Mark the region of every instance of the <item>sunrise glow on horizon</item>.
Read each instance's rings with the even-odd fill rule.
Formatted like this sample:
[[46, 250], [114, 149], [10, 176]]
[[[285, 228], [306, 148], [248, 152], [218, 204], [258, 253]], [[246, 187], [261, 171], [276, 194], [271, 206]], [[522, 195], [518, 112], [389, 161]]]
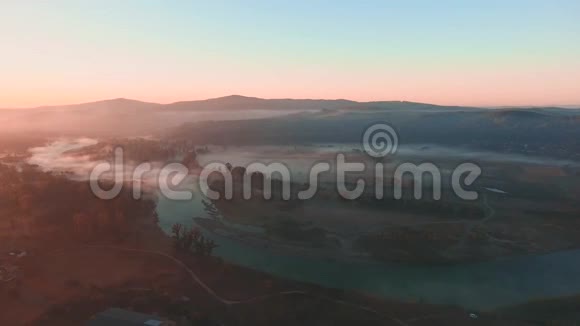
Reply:
[[85, 2], [58, 0], [44, 3], [8, 1], [0, 3], [0, 108], [9, 108], [80, 103], [121, 97], [160, 103], [212, 98], [235, 94], [265, 98], [347, 99], [360, 101], [399, 100], [447, 105], [504, 106], [580, 105], [580, 2], [572, 0], [454, 1], [379, 1], [340, 3], [333, 1], [226, 1], [215, 3], [196, 1], [95, 1]]

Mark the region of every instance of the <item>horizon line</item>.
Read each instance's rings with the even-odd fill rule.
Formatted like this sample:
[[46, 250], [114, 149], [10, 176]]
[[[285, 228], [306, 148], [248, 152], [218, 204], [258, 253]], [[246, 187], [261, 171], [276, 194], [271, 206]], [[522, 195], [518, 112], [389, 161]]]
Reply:
[[152, 102], [131, 98], [121, 97], [82, 101], [83, 102], [75, 102], [64, 104], [50, 104], [34, 106], [20, 107], [8, 107], [0, 106], [0, 110], [28, 110], [58, 107], [62, 107], [83, 105], [119, 101], [138, 102], [146, 104], [164, 106], [182, 103], [195, 102], [200, 102], [232, 98], [259, 100], [272, 100], [270, 101], [281, 100], [308, 101], [343, 101], [361, 104], [388, 102], [411, 103], [447, 107], [463, 107], [470, 108], [493, 109], [526, 108], [549, 108], [572, 109], [580, 109], [580, 104], [548, 104], [544, 105], [540, 104], [528, 105], [486, 105], [482, 106], [454, 104], [441, 104], [425, 102], [404, 100], [381, 100], [361, 101], [342, 98], [293, 98], [289, 97], [273, 98], [267, 98], [234, 94], [200, 99], [185, 100], [181, 100], [163, 103], [164, 102]]

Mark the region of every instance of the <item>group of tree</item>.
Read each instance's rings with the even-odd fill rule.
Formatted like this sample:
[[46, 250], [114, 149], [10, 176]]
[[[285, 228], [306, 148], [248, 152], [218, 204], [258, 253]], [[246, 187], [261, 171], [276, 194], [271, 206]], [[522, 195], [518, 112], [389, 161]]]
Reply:
[[179, 250], [192, 251], [196, 254], [203, 256], [211, 256], [214, 249], [218, 247], [218, 246], [213, 240], [206, 237], [202, 234], [201, 230], [197, 227], [193, 227], [189, 229], [185, 228], [183, 225], [178, 223], [172, 226], [172, 233], [174, 241], [175, 248]]
[[0, 164], [0, 210], [6, 213], [14, 232], [18, 231], [19, 227], [27, 227], [32, 233], [46, 237], [62, 237], [65, 233], [67, 237], [85, 240], [96, 238], [101, 239], [125, 239], [136, 230], [137, 220], [142, 217], [153, 216], [155, 209], [155, 201], [147, 199], [134, 200], [129, 189], [125, 190], [115, 199], [108, 201], [104, 201], [96, 197], [92, 192], [87, 182], [81, 182], [70, 180], [66, 176], [41, 171], [29, 165], [22, 165], [18, 168]]
[[195, 151], [191, 151], [185, 155], [181, 163], [189, 169], [193, 169], [201, 167], [200, 166], [197, 160], [197, 155]]
[[[228, 171], [231, 175], [234, 193], [234, 197], [239, 197], [243, 189], [243, 185], [246, 181], [245, 177], [248, 177], [253, 191], [263, 191], [266, 177], [262, 172], [256, 171], [247, 171], [245, 167], [241, 166], [234, 166], [230, 163], [226, 163], [225, 166]], [[225, 196], [225, 191], [226, 181], [224, 171], [217, 171], [212, 173], [211, 173], [208, 179], [209, 188], [214, 191], [218, 192], [222, 198]], [[272, 180], [273, 190], [277, 190], [277, 180]]]
[[187, 152], [178, 144], [169, 144], [154, 140], [138, 138], [132, 139], [116, 139], [100, 142], [97, 144], [70, 151], [66, 154], [81, 156], [87, 156], [94, 160], [110, 160], [116, 148], [123, 148], [123, 158], [127, 161], [139, 163], [144, 162], [163, 162], [174, 159], [181, 153]]

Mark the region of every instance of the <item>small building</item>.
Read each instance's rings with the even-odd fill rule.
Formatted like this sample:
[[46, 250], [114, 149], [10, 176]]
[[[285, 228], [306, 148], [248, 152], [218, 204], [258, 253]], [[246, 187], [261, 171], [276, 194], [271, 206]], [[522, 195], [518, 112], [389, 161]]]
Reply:
[[90, 319], [86, 324], [86, 326], [175, 326], [175, 323], [166, 319], [155, 316], [139, 313], [117, 308], [111, 308], [107, 310], [97, 314]]

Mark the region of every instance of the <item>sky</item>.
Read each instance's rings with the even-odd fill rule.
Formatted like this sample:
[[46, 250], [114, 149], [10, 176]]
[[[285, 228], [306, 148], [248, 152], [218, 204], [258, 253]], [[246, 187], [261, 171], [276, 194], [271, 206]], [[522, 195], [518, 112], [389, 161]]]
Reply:
[[198, 1], [108, 0], [90, 1], [64, 0], [40, 1], [0, 0], [0, 107], [6, 108], [79, 103], [120, 97], [160, 103], [211, 98], [235, 94], [268, 98], [343, 98], [362, 101], [401, 100], [450, 105], [494, 106], [545, 105], [580, 105], [580, 0], [494, 0], [324, 1], [320, 0], [266, 1]]

